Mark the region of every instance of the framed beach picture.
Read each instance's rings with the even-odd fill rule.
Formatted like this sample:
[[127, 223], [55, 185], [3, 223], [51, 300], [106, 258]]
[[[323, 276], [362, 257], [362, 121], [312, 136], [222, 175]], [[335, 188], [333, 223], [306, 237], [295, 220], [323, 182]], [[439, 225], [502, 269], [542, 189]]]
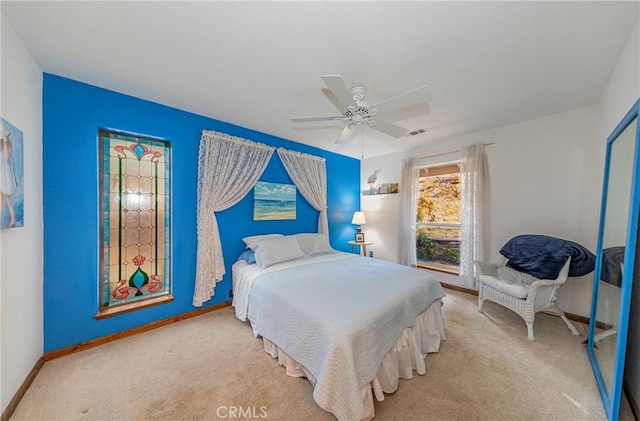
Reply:
[[292, 184], [286, 184], [266, 182], [257, 182], [254, 188], [254, 221], [273, 220], [296, 220], [296, 187]]
[[23, 132], [3, 118], [0, 118], [0, 133], [1, 137], [0, 144], [0, 228], [4, 229], [24, 226], [24, 170], [23, 161], [24, 157], [23, 144]]

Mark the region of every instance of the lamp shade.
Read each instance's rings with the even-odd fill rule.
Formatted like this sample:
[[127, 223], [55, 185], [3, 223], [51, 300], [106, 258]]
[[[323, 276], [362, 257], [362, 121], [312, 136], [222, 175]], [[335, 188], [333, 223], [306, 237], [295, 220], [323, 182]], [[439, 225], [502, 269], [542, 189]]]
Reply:
[[358, 212], [354, 212], [354, 213], [351, 224], [352, 223], [353, 224], [363, 225], [367, 223], [364, 213], [360, 211], [356, 211]]

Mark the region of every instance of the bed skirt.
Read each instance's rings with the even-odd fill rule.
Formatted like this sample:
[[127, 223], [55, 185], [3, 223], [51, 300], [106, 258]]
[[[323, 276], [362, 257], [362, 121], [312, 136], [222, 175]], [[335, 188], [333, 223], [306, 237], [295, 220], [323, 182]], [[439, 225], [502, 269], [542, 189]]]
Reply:
[[[405, 329], [393, 347], [385, 356], [375, 378], [360, 389], [360, 395], [364, 409], [361, 420], [371, 420], [374, 416], [374, 407], [373, 396], [379, 401], [384, 401], [384, 393], [393, 393], [398, 389], [399, 378], [408, 379], [413, 379], [413, 370], [422, 376], [426, 371], [425, 358], [428, 353], [438, 352], [441, 340], [446, 339], [441, 309], [442, 301], [437, 300], [418, 316], [413, 326]], [[274, 358], [278, 358], [278, 363], [285, 367], [287, 375], [293, 377], [305, 377], [315, 386], [316, 382], [314, 377], [309, 371], [280, 349], [267, 338], [263, 338], [264, 350]]]

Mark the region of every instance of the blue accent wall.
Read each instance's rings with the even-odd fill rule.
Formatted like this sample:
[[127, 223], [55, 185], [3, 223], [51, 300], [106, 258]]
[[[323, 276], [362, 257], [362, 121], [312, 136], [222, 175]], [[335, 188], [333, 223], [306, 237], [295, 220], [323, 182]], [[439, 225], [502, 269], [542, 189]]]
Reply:
[[[326, 158], [327, 171], [330, 242], [335, 249], [349, 251], [347, 241], [353, 238], [355, 227], [350, 223], [353, 212], [359, 209], [360, 162], [355, 159], [209, 118], [53, 75], [44, 73], [43, 88], [44, 317], [44, 351], [48, 352], [194, 310], [192, 299], [194, 288], [197, 243], [196, 214], [198, 153], [201, 130], [213, 130], [279, 147], [311, 154]], [[97, 313], [99, 294], [99, 198], [98, 131], [100, 127], [166, 139], [172, 143], [172, 283], [173, 302], [99, 320], [92, 317]], [[317, 231], [318, 213], [297, 193], [297, 219], [290, 221], [253, 221], [253, 191], [231, 209], [217, 213], [227, 273], [216, 289], [216, 294], [205, 306], [228, 301], [231, 284], [231, 266], [244, 248], [242, 237], [254, 234], [278, 232], [286, 234]], [[275, 152], [260, 181], [293, 184]]]

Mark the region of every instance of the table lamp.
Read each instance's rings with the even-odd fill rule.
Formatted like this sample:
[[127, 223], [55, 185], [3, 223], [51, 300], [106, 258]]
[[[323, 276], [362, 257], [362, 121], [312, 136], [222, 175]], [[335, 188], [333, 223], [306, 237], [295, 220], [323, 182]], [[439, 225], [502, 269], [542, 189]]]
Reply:
[[358, 225], [357, 229], [357, 233], [362, 233], [361, 226], [367, 223], [366, 219], [363, 212], [359, 211], [356, 212], [355, 211], [351, 222], [352, 224], [356, 224]]

